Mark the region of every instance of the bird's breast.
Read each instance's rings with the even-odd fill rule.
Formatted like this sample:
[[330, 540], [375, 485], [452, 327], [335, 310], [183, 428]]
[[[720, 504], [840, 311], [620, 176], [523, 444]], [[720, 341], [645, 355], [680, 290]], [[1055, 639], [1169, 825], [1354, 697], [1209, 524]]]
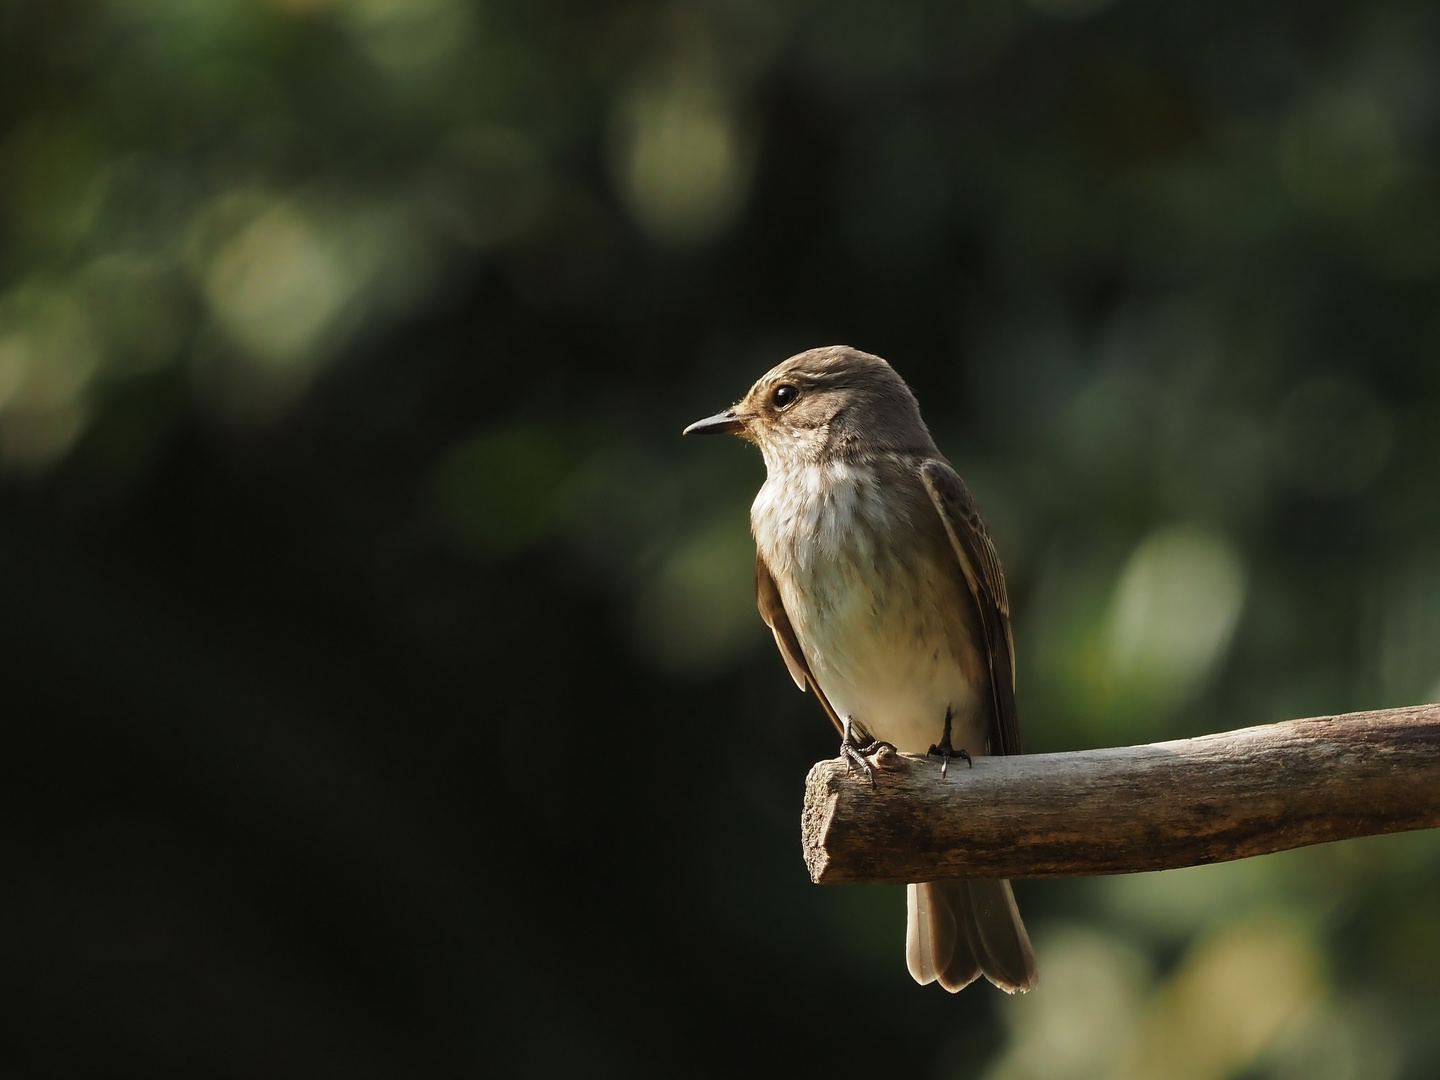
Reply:
[[769, 567], [799, 643], [819, 687], [838, 713], [856, 717], [875, 735], [905, 751], [922, 753], [940, 738], [947, 707], [956, 715], [955, 746], [984, 753], [984, 723], [977, 713], [977, 689], [985, 679], [976, 649], [971, 601], [937, 515], [916, 478], [910, 490], [879, 470], [839, 462], [771, 473], [752, 506], [752, 523], [759, 551]]

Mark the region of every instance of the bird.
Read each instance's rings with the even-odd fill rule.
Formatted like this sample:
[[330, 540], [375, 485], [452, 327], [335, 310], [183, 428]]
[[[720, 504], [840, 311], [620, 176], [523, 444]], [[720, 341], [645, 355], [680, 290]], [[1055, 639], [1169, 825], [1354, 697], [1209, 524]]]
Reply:
[[[768, 473], [751, 506], [757, 604], [792, 678], [802, 691], [812, 691], [841, 736], [841, 756], [876, 779], [865, 755], [886, 744], [904, 753], [941, 755], [943, 771], [953, 757], [1020, 753], [1013, 640], [1001, 562], [974, 499], [960, 476], [935, 446], [910, 387], [885, 359], [839, 344], [798, 353], [771, 369], [732, 407], [686, 427], [684, 434], [735, 434], [757, 446]], [[957, 992], [981, 976], [1009, 994], [1031, 990], [1039, 982], [1034, 953], [1008, 880], [958, 878], [907, 885], [906, 964], [915, 981]]]

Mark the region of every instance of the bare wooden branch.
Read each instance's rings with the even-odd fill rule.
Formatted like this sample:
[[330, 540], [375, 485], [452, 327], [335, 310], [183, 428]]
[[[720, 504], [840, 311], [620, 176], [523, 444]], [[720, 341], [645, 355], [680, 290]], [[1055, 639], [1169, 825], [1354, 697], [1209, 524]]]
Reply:
[[924, 881], [962, 876], [1035, 878], [1147, 871], [1218, 862], [1335, 840], [1440, 826], [1440, 704], [1291, 721], [1191, 739], [1122, 748], [974, 760], [973, 769], [956, 759], [942, 782], [938, 760], [886, 753], [874, 784], [836, 759], [819, 763], [809, 773], [802, 826], [805, 860], [815, 883]]

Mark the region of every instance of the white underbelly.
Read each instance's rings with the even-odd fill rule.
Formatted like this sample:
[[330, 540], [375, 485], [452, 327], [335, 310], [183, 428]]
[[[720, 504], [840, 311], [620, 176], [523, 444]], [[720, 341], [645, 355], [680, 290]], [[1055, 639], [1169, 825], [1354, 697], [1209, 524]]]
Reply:
[[985, 752], [985, 735], [976, 719], [973, 698], [957, 667], [937, 666], [932, 671], [917, 673], [913, 681], [853, 679], [832, 671], [829, 682], [821, 678], [821, 687], [838, 713], [858, 719], [871, 734], [905, 752], [922, 754], [942, 739], [946, 709], [952, 712], [952, 745], [956, 750], [965, 749], [977, 756]]
[[[882, 538], [910, 529], [909, 519], [873, 469], [836, 462], [785, 471], [767, 459], [770, 472], [752, 507], [752, 528], [815, 681], [837, 713], [858, 720], [873, 735], [906, 752], [923, 753], [942, 738], [947, 708], [953, 712], [952, 745], [975, 754], [986, 752], [987, 710], [980, 707], [976, 683], [984, 689], [980, 644], [970, 640], [970, 599], [947, 544], [927, 558], [913, 534], [906, 538], [907, 557], [901, 560]], [[968, 671], [956, 657], [967, 658]]]
[[[978, 755], [986, 751], [986, 731], [974, 688], [955, 658], [957, 644], [949, 638], [959, 628], [948, 625], [928, 588], [887, 589], [885, 596], [877, 596], [855, 575], [846, 573], [839, 589], [836, 581], [814, 582], [785, 606], [803, 611], [795, 630], [817, 682], [838, 715], [855, 717], [874, 737], [893, 744], [901, 751], [922, 754], [941, 740], [947, 709], [953, 713], [952, 745]], [[822, 605], [808, 603], [819, 595]]]

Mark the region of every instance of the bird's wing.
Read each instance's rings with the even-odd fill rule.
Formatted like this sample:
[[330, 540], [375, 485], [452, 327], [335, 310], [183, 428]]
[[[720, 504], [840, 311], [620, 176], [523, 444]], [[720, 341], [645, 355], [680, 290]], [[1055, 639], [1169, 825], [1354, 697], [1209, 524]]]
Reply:
[[977, 607], [989, 669], [994, 708], [994, 753], [1020, 754], [1019, 726], [1015, 700], [1015, 673], [1013, 641], [1006, 590], [998, 555], [973, 499], [961, 478], [947, 462], [931, 458], [920, 465], [921, 479], [941, 519]]
[[760, 552], [757, 549], [755, 569], [757, 605], [764, 622], [771, 628], [778, 648], [792, 677], [801, 690], [812, 689], [837, 730], [843, 735], [843, 725], [825, 695], [816, 682], [802, 651], [772, 575]]

